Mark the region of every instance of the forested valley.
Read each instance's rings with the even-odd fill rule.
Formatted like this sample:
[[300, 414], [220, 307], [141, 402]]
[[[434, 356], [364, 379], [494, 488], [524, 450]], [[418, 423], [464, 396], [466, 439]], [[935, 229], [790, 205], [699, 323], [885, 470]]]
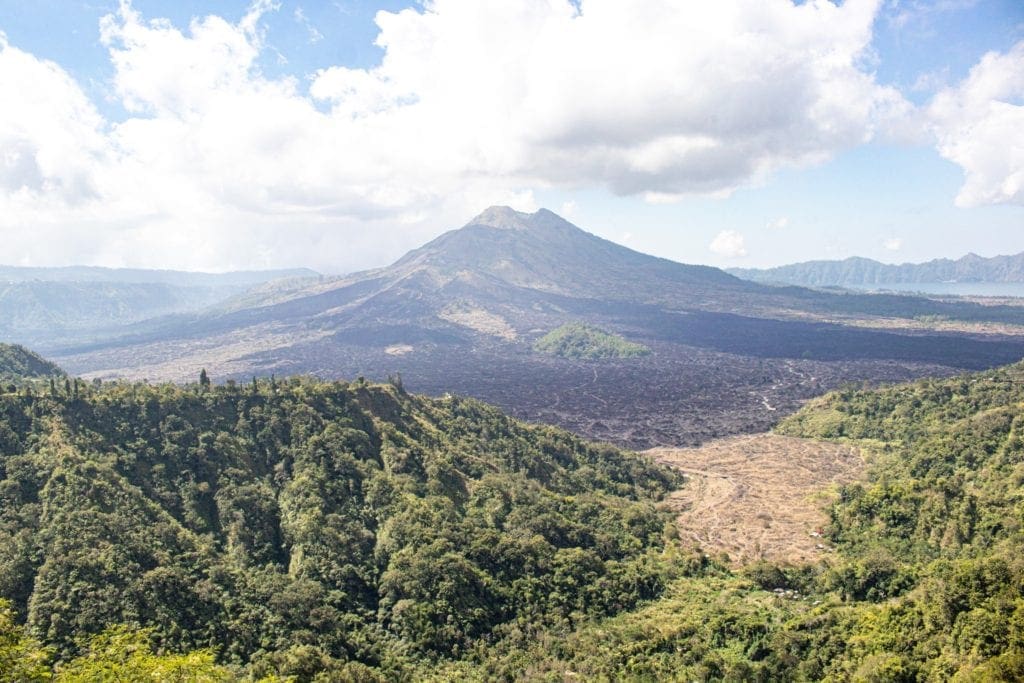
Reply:
[[79, 381], [23, 381], [0, 398], [0, 545], [8, 550], [0, 560], [0, 669], [9, 680], [107, 680], [95, 672], [192, 680], [598, 680], [1019, 680], [1024, 674], [1024, 498], [1024, 365], [875, 390], [845, 389], [817, 400], [779, 426], [779, 433], [854, 443], [869, 461], [868, 478], [837, 491], [823, 539], [836, 551], [818, 565], [790, 566], [761, 562], [740, 569], [681, 542], [657, 501], [682, 483], [679, 476], [628, 452], [589, 443], [554, 428], [523, 425], [478, 402], [452, 397], [430, 399], [406, 394], [399, 379], [380, 385], [295, 379], [219, 385], [86, 384]]
[[0, 683], [1024, 683], [1024, 0], [636, 0], [187, 0], [0, 1]]

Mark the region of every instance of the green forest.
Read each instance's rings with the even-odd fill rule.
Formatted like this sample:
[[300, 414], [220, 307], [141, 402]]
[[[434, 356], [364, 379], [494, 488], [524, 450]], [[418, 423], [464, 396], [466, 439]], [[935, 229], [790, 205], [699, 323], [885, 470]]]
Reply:
[[682, 483], [678, 476], [628, 452], [583, 441], [555, 428], [524, 425], [475, 400], [410, 396], [399, 383], [325, 382], [301, 378], [210, 386], [25, 382], [0, 397], [0, 548], [0, 671], [4, 680], [351, 680], [1008, 681], [1024, 679], [1024, 364], [984, 373], [878, 389], [845, 388], [816, 400], [777, 427], [787, 435], [847, 441], [860, 447], [870, 466], [865, 480], [838, 490], [823, 539], [836, 551], [818, 566], [777, 566], [762, 562], [739, 570], [680, 542], [658, 500]]
[[590, 618], [620, 612], [661, 594], [666, 581], [659, 558], [666, 540], [666, 519], [653, 502], [679, 482], [672, 473], [608, 446], [590, 445], [558, 429], [522, 425], [473, 400], [414, 398], [395, 384], [329, 383], [298, 379], [221, 385], [86, 384], [76, 380], [23, 386], [0, 397], [0, 548], [0, 595], [6, 599], [6, 640], [21, 648], [43, 648], [38, 659], [65, 669], [87, 654], [140, 646], [119, 641], [118, 625], [145, 626], [153, 653], [213, 652], [217, 662], [240, 675], [313, 677], [317, 672], [331, 680], [402, 677], [436, 658], [460, 658], [485, 642], [528, 630], [571, 627]]
[[0, 343], [0, 381], [11, 382], [26, 378], [36, 378], [62, 375], [63, 371], [58, 366], [20, 345], [16, 345]]
[[814, 566], [775, 566], [762, 562], [732, 573], [715, 559], [688, 552], [664, 555], [669, 578], [661, 597], [609, 618], [592, 619], [573, 630], [499, 642], [471, 662], [456, 662], [434, 673], [436, 680], [562, 680], [787, 681], [1024, 681], [1024, 364], [948, 380], [929, 380], [877, 390], [846, 389], [826, 395], [781, 424], [777, 431], [794, 436], [839, 440], [858, 445], [869, 462], [866, 481], [841, 488], [831, 508], [825, 539], [835, 550], [831, 559]]
[[589, 360], [605, 358], [633, 358], [650, 354], [650, 349], [643, 345], [631, 342], [620, 336], [608, 333], [597, 328], [583, 323], [567, 323], [542, 336], [534, 344], [534, 350], [541, 353], [579, 360]]

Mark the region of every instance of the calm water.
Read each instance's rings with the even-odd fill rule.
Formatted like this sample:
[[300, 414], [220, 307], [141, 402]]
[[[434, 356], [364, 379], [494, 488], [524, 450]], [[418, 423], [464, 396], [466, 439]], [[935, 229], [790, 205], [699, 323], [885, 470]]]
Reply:
[[847, 288], [865, 291], [889, 291], [915, 293], [975, 296], [1024, 297], [1024, 283], [887, 283], [868, 285], [848, 285]]

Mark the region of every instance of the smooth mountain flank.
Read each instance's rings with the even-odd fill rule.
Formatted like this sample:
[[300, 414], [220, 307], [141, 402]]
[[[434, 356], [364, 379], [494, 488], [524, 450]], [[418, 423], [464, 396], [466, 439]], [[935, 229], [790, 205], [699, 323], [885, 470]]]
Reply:
[[319, 274], [305, 269], [212, 273], [135, 269], [117, 269], [89, 267], [40, 268], [0, 266], [0, 338], [49, 347], [93, 341], [134, 331], [132, 326], [165, 316], [192, 314], [221, 305], [254, 289], [264, 292], [270, 283], [318, 280]]

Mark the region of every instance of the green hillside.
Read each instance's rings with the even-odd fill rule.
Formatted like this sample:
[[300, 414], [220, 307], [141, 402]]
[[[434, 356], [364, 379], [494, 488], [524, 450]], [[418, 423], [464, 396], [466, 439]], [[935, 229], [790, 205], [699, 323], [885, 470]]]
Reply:
[[1024, 678], [1024, 364], [986, 373], [875, 390], [842, 390], [818, 399], [778, 427], [787, 435], [844, 440], [859, 446], [870, 464], [866, 480], [839, 489], [822, 542], [834, 551], [818, 566], [774, 566], [763, 562], [736, 572], [678, 541], [653, 501], [680, 483], [670, 474], [611, 447], [590, 445], [556, 429], [526, 426], [472, 400], [411, 397], [395, 386], [292, 381], [211, 388], [132, 385], [73, 387], [70, 395], [0, 397], [0, 548], [0, 591], [12, 608], [0, 604], [0, 671], [19, 680], [45, 680], [58, 661], [57, 680], [82, 680], [68, 673], [118, 669], [125, 680], [171, 671], [200, 680], [244, 680], [267, 675], [295, 676], [295, 680], [1015, 681]]
[[436, 680], [484, 680], [526, 678], [531, 680], [826, 681], [1024, 681], [1024, 364], [991, 372], [870, 391], [847, 390], [826, 395], [783, 423], [778, 431], [797, 436], [846, 440], [861, 447], [871, 465], [865, 482], [841, 488], [822, 541], [836, 551], [821, 566], [779, 567], [762, 563], [733, 574], [711, 562], [681, 557], [661, 598], [631, 610], [543, 638], [500, 641], [475, 661], [458, 662], [426, 677]]
[[877, 605], [847, 614], [854, 637], [839, 651], [846, 660], [874, 658], [902, 671], [905, 680], [1021, 680], [1024, 676], [1024, 402], [1024, 363], [992, 371], [948, 380], [928, 380], [876, 391], [844, 391], [827, 395], [782, 424], [779, 430], [791, 434], [850, 440], [862, 446], [872, 466], [868, 483], [846, 487], [831, 514], [830, 538], [842, 550], [846, 562], [830, 572], [830, 584], [846, 601], [865, 601]]
[[575, 359], [630, 358], [647, 355], [651, 352], [646, 346], [630, 342], [620, 336], [607, 333], [595, 327], [581, 323], [567, 323], [551, 331], [536, 341], [533, 350], [542, 353]]
[[0, 343], [0, 378], [5, 380], [14, 379], [48, 377], [64, 374], [60, 367], [22, 346]]
[[209, 648], [221, 663], [261, 675], [275, 673], [307, 679], [313, 670], [365, 680], [371, 670], [391, 678], [419, 661], [456, 657], [502, 632], [567, 623], [622, 610], [660, 594], [664, 581], [656, 556], [664, 545], [665, 520], [653, 501], [678, 483], [672, 474], [612, 447], [591, 445], [557, 429], [525, 426], [474, 400], [411, 397], [395, 386], [296, 381], [212, 388], [115, 384], [98, 388], [74, 383], [70, 392], [0, 396], [0, 564], [0, 595], [10, 600], [18, 620], [61, 661], [81, 653], [82, 638], [118, 624], [151, 626], [153, 642], [164, 652]]

